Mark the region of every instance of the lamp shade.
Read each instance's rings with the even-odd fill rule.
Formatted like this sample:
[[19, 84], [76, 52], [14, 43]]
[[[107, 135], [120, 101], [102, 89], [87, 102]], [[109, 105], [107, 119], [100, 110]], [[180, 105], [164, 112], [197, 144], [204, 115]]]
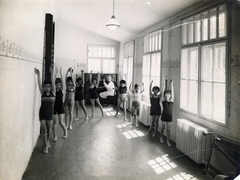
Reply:
[[120, 27], [120, 23], [116, 20], [115, 16], [113, 15], [110, 20], [106, 23], [106, 25], [110, 30], [114, 30]]

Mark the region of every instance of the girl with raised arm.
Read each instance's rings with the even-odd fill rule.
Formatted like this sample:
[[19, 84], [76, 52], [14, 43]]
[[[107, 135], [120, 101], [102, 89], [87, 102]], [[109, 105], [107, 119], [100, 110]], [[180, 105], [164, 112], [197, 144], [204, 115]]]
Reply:
[[66, 75], [66, 93], [64, 105], [65, 107], [65, 120], [67, 128], [71, 130], [72, 129], [73, 115], [74, 104], [75, 88], [76, 87], [75, 82], [73, 76], [73, 70], [71, 67], [67, 70]]
[[65, 139], [66, 139], [68, 134], [67, 133], [67, 128], [64, 123], [64, 113], [63, 96], [62, 76], [62, 69], [60, 66], [60, 72], [59, 70], [60, 76], [56, 76], [58, 75], [57, 68], [56, 71], [55, 76], [55, 80], [56, 92], [55, 90], [56, 97], [54, 107], [53, 125], [53, 141], [56, 142], [57, 140], [57, 133], [56, 131], [57, 127], [56, 123], [58, 118], [59, 123], [63, 130], [64, 134], [62, 138]]
[[150, 102], [151, 106], [150, 110], [151, 122], [149, 130], [149, 132], [150, 134], [153, 127], [155, 127], [153, 135], [153, 137], [156, 137], [156, 133], [158, 129], [159, 125], [159, 118], [161, 114], [161, 109], [160, 105], [161, 101], [160, 102], [161, 98], [160, 89], [157, 85], [152, 88], [153, 79], [150, 84], [149, 91]]
[[40, 74], [39, 70], [35, 68], [35, 73], [37, 74], [38, 78], [38, 83], [39, 89], [41, 93], [41, 105], [39, 113], [39, 117], [41, 125], [41, 129], [43, 130], [43, 135], [44, 145], [43, 153], [48, 153], [48, 149], [50, 146], [50, 139], [52, 127], [53, 116], [55, 97], [55, 92], [54, 94], [55, 88], [55, 86], [53, 82], [53, 70], [51, 67], [51, 80], [45, 79], [42, 87], [42, 83], [40, 79]]
[[98, 87], [99, 83], [100, 75], [98, 71], [98, 78], [93, 78], [92, 80], [92, 70], [90, 73], [90, 83], [91, 81], [90, 90], [90, 100], [92, 107], [92, 115], [91, 115], [93, 118], [95, 107], [95, 102], [97, 103], [101, 111], [102, 115], [103, 116], [104, 116], [103, 109], [101, 104], [99, 100], [98, 93], [97, 95], [96, 88]]
[[79, 78], [76, 73], [76, 83], [75, 100], [76, 113], [76, 117], [75, 121], [79, 120], [79, 115], [78, 110], [80, 109], [80, 105], [81, 106], [85, 114], [85, 119], [88, 120], [88, 115], [87, 110], [85, 106], [84, 95], [84, 89], [85, 83], [84, 72], [82, 69], [81, 74], [81, 75]]
[[[167, 143], [168, 146], [171, 146], [170, 139], [170, 134], [171, 122], [173, 121], [172, 114], [173, 107], [174, 95], [173, 81], [171, 79], [170, 83], [171, 87], [171, 90], [165, 90], [164, 93], [164, 101], [162, 101], [162, 105], [163, 109], [162, 116], [161, 115], [162, 126], [160, 134], [160, 142], [163, 143], [164, 143], [163, 138], [163, 134], [166, 126]], [[167, 80], [164, 81], [163, 89], [165, 89], [166, 84]]]

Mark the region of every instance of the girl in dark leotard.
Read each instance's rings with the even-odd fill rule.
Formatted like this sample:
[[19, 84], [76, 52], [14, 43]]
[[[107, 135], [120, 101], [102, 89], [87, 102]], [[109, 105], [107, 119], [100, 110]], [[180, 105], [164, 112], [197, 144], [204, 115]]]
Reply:
[[91, 115], [93, 118], [95, 107], [95, 102], [97, 103], [101, 111], [102, 115], [103, 117], [104, 115], [101, 103], [100, 103], [98, 95], [96, 91], [96, 87], [98, 87], [99, 83], [100, 76], [98, 72], [98, 77], [97, 79], [95, 78], [92, 79], [92, 70], [90, 73], [90, 81], [91, 83], [89, 91], [90, 91], [90, 100], [92, 107], [92, 115]]
[[76, 74], [76, 80], [77, 84], [75, 90], [75, 101], [76, 113], [76, 117], [75, 121], [79, 120], [79, 116], [78, 111], [80, 107], [81, 106], [85, 114], [85, 119], [88, 120], [88, 115], [87, 110], [85, 106], [84, 97], [84, 82], [85, 84], [84, 76], [84, 72], [82, 69], [81, 74], [82, 78], [77, 76]]
[[151, 107], [150, 110], [151, 122], [149, 130], [149, 132], [150, 134], [153, 127], [153, 126], [155, 127], [153, 135], [153, 137], [156, 137], [156, 133], [158, 129], [159, 125], [159, 118], [161, 115], [161, 110], [160, 103], [161, 98], [160, 89], [158, 86], [154, 86], [152, 89], [152, 85], [153, 81], [151, 81], [149, 89], [149, 94]]
[[[170, 82], [171, 86], [171, 90], [168, 90], [164, 91], [164, 99], [165, 99], [162, 103], [163, 110], [161, 119], [162, 123], [162, 126], [160, 134], [160, 142], [163, 143], [164, 143], [163, 139], [163, 135], [166, 125], [167, 145], [170, 146], [171, 146], [170, 139], [170, 133], [171, 123], [173, 119], [172, 117], [172, 113], [174, 97], [173, 81], [171, 80]], [[165, 88], [167, 80], [166, 79], [163, 86], [165, 90]]]
[[[62, 82], [62, 70], [60, 66], [60, 77], [59, 77], [55, 78], [56, 93], [56, 98], [54, 106], [53, 126], [53, 141], [56, 142], [57, 140], [57, 133], [56, 131], [57, 127], [56, 123], [58, 118], [60, 126], [62, 127], [64, 134], [62, 138], [65, 139], [67, 138], [67, 128], [63, 122], [64, 118], [64, 110], [63, 99]], [[56, 76], [58, 72], [56, 70], [55, 77], [57, 77]]]
[[[73, 115], [74, 103], [75, 87], [75, 82], [73, 78], [73, 70], [71, 67], [67, 70], [66, 75], [66, 93], [64, 105], [65, 105], [65, 123], [67, 127], [67, 128], [71, 130], [72, 128]], [[70, 76], [67, 75], [70, 73]]]
[[43, 87], [40, 78], [40, 74], [39, 70], [35, 68], [35, 73], [37, 74], [38, 78], [38, 83], [39, 89], [42, 95], [41, 101], [41, 105], [39, 113], [40, 120], [41, 126], [42, 131], [43, 129], [43, 138], [45, 146], [43, 152], [44, 154], [48, 153], [48, 149], [50, 146], [50, 141], [52, 125], [53, 115], [54, 105], [55, 99], [55, 95], [54, 90], [55, 92], [55, 86], [53, 82], [53, 71], [51, 67], [51, 80], [49, 80], [45, 79], [43, 83]]
[[124, 121], [127, 121], [126, 112], [126, 107], [127, 97], [128, 93], [127, 95], [127, 89], [126, 82], [125, 80], [121, 80], [120, 83], [120, 85], [118, 89], [118, 96], [117, 105], [115, 117], [117, 117], [118, 113], [121, 103], [123, 103], [124, 117]]

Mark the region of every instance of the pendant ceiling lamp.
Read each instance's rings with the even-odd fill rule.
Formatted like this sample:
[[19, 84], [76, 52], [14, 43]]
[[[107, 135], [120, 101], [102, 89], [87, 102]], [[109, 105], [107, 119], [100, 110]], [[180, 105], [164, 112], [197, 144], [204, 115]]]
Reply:
[[120, 27], [120, 24], [116, 19], [114, 15], [114, 10], [115, 0], [113, 0], [113, 14], [111, 18], [106, 24], [106, 25], [110, 30], [114, 30]]

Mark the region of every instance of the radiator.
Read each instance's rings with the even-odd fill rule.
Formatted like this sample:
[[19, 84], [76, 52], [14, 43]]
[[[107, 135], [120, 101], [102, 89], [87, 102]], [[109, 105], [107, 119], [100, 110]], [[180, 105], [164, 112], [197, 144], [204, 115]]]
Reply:
[[176, 134], [176, 147], [186, 155], [198, 164], [202, 164], [206, 162], [210, 153], [211, 142], [211, 138], [208, 136], [204, 136], [203, 132], [209, 132], [209, 129], [206, 128], [190, 121], [185, 119], [177, 119]]

